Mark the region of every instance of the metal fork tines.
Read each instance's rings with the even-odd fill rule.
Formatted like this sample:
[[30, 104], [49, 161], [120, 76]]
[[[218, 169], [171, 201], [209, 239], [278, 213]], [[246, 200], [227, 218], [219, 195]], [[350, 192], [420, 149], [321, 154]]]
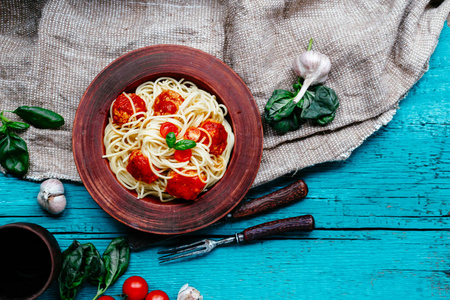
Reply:
[[196, 256], [208, 253], [218, 246], [229, 244], [235, 242], [239, 242], [239, 237], [237, 233], [236, 236], [225, 238], [220, 240], [216, 240], [206, 239], [186, 245], [181, 246], [168, 249], [158, 252], [158, 254], [165, 254], [159, 258], [159, 262], [163, 263], [178, 259], [184, 258], [192, 256]]
[[254, 226], [246, 229], [240, 233], [236, 233], [234, 236], [215, 241], [216, 240], [205, 239], [201, 241], [186, 245], [173, 248], [158, 252], [160, 254], [166, 254], [159, 258], [160, 264], [178, 259], [205, 254], [211, 252], [215, 247], [235, 242], [242, 243], [264, 238], [287, 232], [296, 231], [313, 231], [315, 222], [314, 218], [310, 215], [296, 217], [283, 219], [269, 222]]

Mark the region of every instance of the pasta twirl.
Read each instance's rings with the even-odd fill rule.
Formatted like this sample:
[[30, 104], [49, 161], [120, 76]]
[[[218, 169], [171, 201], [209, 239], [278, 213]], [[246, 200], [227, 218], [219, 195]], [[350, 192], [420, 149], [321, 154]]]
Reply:
[[[218, 103], [215, 96], [199, 88], [192, 82], [165, 77], [153, 81], [149, 81], [142, 84], [136, 89], [135, 94], [122, 94], [111, 104], [109, 122], [105, 129], [104, 142], [106, 153], [103, 157], [108, 159], [112, 171], [116, 176], [118, 181], [128, 189], [136, 191], [139, 199], [149, 195], [156, 196], [162, 201], [170, 201], [176, 197], [176, 193], [169, 194], [166, 189], [168, 184], [183, 184], [183, 177], [187, 183], [194, 179], [203, 184], [201, 190], [204, 191], [219, 181], [225, 173], [231, 154], [234, 143], [234, 135], [231, 127], [225, 118], [228, 109], [223, 105]], [[176, 150], [168, 146], [164, 137], [161, 132], [161, 126], [168, 122], [176, 126], [176, 140], [192, 139], [192, 128], [198, 133], [196, 146], [191, 149], [191, 155], [188, 161], [178, 161], [174, 155]], [[131, 159], [136, 166], [148, 165], [148, 173], [153, 176], [138, 176], [129, 172]], [[217, 130], [213, 129], [206, 123], [216, 125]], [[146, 103], [144, 108], [142, 104], [138, 98], [142, 99]], [[153, 182], [147, 181], [142, 178], [152, 178]]]

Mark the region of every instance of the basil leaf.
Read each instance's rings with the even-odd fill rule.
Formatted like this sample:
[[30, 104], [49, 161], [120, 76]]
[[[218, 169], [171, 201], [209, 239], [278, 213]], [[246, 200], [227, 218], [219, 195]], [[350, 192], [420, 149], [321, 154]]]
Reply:
[[285, 133], [289, 131], [293, 131], [298, 129], [305, 121], [305, 120], [300, 117], [301, 112], [300, 108], [296, 107], [291, 115], [288, 116], [278, 121], [273, 121], [268, 124], [274, 129], [282, 133]]
[[24, 130], [30, 127], [30, 125], [26, 123], [22, 122], [18, 122], [14, 121], [16, 122], [10, 122], [6, 124], [7, 127], [18, 130]]
[[169, 148], [173, 148], [176, 142], [176, 136], [174, 132], [169, 132], [166, 136], [166, 142], [169, 147]]
[[90, 283], [94, 285], [98, 285], [102, 279], [105, 273], [105, 269], [103, 261], [101, 255], [92, 243], [88, 243], [82, 245], [85, 258], [85, 277]]
[[38, 128], [51, 129], [61, 127], [64, 123], [64, 118], [60, 115], [50, 110], [44, 108], [38, 107], [21, 106], [14, 111], [13, 112], [18, 115], [26, 121], [32, 125]]
[[7, 134], [7, 127], [8, 126], [4, 125], [0, 127], [0, 134], [4, 135]]
[[339, 106], [338, 98], [334, 90], [330, 88], [323, 86], [319, 86], [315, 92], [314, 100], [311, 102], [309, 106], [304, 105], [301, 115], [302, 118], [311, 119], [318, 119], [333, 114]]
[[84, 253], [82, 245], [78, 242], [74, 241], [68, 249], [64, 251], [62, 255], [63, 261], [61, 271], [58, 278], [60, 291], [60, 295], [62, 300], [71, 300], [75, 298], [76, 294], [80, 288], [85, 278], [85, 272], [83, 264], [83, 253]]
[[178, 142], [173, 146], [174, 149], [179, 150], [185, 150], [193, 148], [196, 146], [196, 142], [192, 140], [182, 140]]
[[267, 117], [270, 121], [278, 121], [287, 116], [291, 114], [295, 106], [293, 102], [294, 94], [288, 91], [284, 90], [275, 90], [272, 94], [271, 98], [268, 101], [265, 107], [265, 113]]
[[124, 274], [127, 269], [129, 264], [130, 250], [127, 239], [123, 237], [119, 237], [112, 240], [103, 254], [103, 259], [105, 270], [105, 274], [98, 286], [97, 294], [94, 298], [94, 300], [104, 293], [108, 287], [112, 285], [120, 276]]
[[335, 112], [333, 112], [333, 113], [327, 116], [324, 116], [314, 121], [318, 124], [321, 125], [325, 125], [331, 122], [335, 117]]
[[294, 105], [293, 100], [301, 89], [303, 80], [300, 77], [298, 81], [293, 85], [294, 93], [283, 90], [275, 90], [266, 105], [264, 115], [266, 122], [274, 129], [283, 133], [290, 131], [296, 130], [309, 119], [312, 119], [314, 123], [322, 125], [327, 124], [333, 120], [335, 116], [335, 112], [339, 105], [338, 97], [334, 91], [330, 88], [320, 85], [313, 86], [305, 92], [304, 96]]
[[0, 139], [0, 164], [9, 172], [16, 175], [21, 176], [25, 175], [27, 173], [29, 166], [29, 155], [28, 151], [27, 146], [24, 140], [15, 134], [7, 131], [5, 131], [5, 135]]
[[129, 255], [130, 249], [125, 238], [115, 238], [109, 245], [105, 251], [102, 258], [98, 251], [92, 243], [88, 243], [81, 245], [78, 241], [74, 241], [62, 254], [62, 268], [58, 279], [60, 290], [60, 295], [62, 300], [73, 300], [76, 294], [86, 280], [97, 285], [99, 291], [94, 299], [100, 295], [126, 271], [129, 263]]

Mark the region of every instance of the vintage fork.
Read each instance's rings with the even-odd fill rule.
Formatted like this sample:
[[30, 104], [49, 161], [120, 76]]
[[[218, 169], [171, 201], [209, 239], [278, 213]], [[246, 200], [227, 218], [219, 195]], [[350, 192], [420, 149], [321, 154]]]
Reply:
[[277, 220], [265, 223], [248, 228], [240, 233], [236, 233], [234, 236], [215, 241], [215, 240], [206, 239], [190, 244], [172, 248], [158, 252], [158, 254], [164, 254], [159, 257], [159, 262], [164, 263], [183, 258], [205, 254], [210, 252], [216, 247], [236, 242], [239, 244], [287, 232], [296, 231], [312, 231], [314, 228], [314, 218], [310, 215], [306, 215], [302, 216]]

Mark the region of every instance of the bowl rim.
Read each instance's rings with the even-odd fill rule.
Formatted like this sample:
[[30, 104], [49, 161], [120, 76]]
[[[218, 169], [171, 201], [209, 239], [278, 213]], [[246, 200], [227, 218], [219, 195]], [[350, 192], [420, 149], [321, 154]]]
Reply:
[[37, 224], [28, 222], [13, 222], [0, 226], [0, 231], [10, 229], [22, 229], [31, 232], [37, 236], [46, 246], [50, 257], [51, 265], [49, 275], [44, 285], [38, 290], [32, 294], [16, 299], [26, 299], [28, 300], [35, 299], [46, 291], [57, 277], [60, 272], [62, 261], [62, 256], [59, 244], [54, 236], [45, 228]]
[[[227, 65], [222, 61], [207, 53], [197, 49], [185, 46], [163, 44], [138, 48], [119, 57], [106, 66], [92, 81], [81, 98], [75, 117], [73, 125], [72, 147], [78, 172], [83, 183], [94, 201], [111, 216], [128, 226], [143, 231], [159, 234], [177, 234], [191, 232], [208, 226], [226, 215], [240, 202], [250, 188], [257, 174], [262, 156], [262, 146], [263, 131], [259, 111], [251, 92], [239, 76]], [[248, 130], [255, 136], [251, 151], [238, 161], [245, 164], [244, 159], [251, 161], [255, 166], [255, 170], [241, 170], [243, 183], [239, 185], [239, 195], [232, 194], [233, 199], [232, 203], [227, 203], [225, 210], [214, 216], [209, 216], [205, 223], [186, 226], [182, 226], [174, 219], [172, 224], [163, 223], [163, 228], [148, 224], [142, 220], [133, 220], [116, 211], [118, 209], [110, 201], [106, 202], [99, 193], [99, 188], [94, 186], [92, 177], [86, 171], [88, 166], [86, 160], [92, 160], [81, 155], [82, 147], [85, 146], [89, 129], [84, 120], [86, 111], [92, 113], [93, 108], [88, 109], [89, 104], [100, 106], [97, 102], [89, 103], [96, 93], [106, 93], [102, 86], [120, 85], [117, 95], [113, 98], [105, 99], [103, 106], [109, 107], [113, 99], [123, 91], [127, 91], [134, 88], [139, 84], [152, 78], [158, 78], [164, 76], [181, 77], [193, 82], [201, 88], [216, 95], [218, 101], [223, 103], [227, 106], [231, 123], [236, 140], [226, 173], [222, 179], [201, 196], [194, 203], [199, 203], [218, 186], [221, 186], [228, 173], [235, 160], [236, 151], [241, 151], [248, 133], [236, 134], [236, 126], [248, 123], [253, 126]], [[128, 70], [134, 65], [138, 65], [153, 72], [146, 73], [141, 70], [139, 75], [119, 83], [118, 70]], [[226, 84], [234, 84], [245, 101], [233, 99], [222, 99]], [[192, 214], [192, 209], [187, 209], [192, 203], [181, 203], [170, 203], [172, 215], [174, 210], [185, 211]], [[113, 176], [115, 182], [127, 193], [131, 192], [119, 184], [111, 170], [107, 175], [94, 171], [109, 183], [112, 182], [108, 176]], [[102, 138], [109, 114], [109, 109], [105, 111], [100, 108], [97, 112], [103, 117]], [[225, 77], [231, 82], [223, 82], [211, 75], [217, 73]], [[221, 193], [214, 192], [216, 196], [221, 195], [225, 192], [234, 192], [228, 188], [222, 186]], [[109, 167], [109, 161], [100, 157], [101, 161]], [[246, 112], [245, 117], [239, 117], [245, 106]], [[195, 74], [185, 73], [187, 69], [197, 73]], [[100, 127], [98, 121], [91, 127]], [[132, 213], [136, 216], [134, 209], [127, 207]], [[145, 208], [139, 212], [150, 213]], [[191, 60], [183, 61], [186, 56]], [[95, 146], [97, 150], [92, 150], [95, 154], [99, 147]], [[200, 211], [202, 215], [209, 212]], [[157, 66], [159, 71], [153, 71]], [[92, 133], [98, 136], [98, 131]], [[120, 197], [127, 197], [124, 193]], [[235, 111], [236, 106], [240, 110]], [[101, 144], [103, 150], [103, 138]], [[236, 182], [237, 178], [231, 181]]]

